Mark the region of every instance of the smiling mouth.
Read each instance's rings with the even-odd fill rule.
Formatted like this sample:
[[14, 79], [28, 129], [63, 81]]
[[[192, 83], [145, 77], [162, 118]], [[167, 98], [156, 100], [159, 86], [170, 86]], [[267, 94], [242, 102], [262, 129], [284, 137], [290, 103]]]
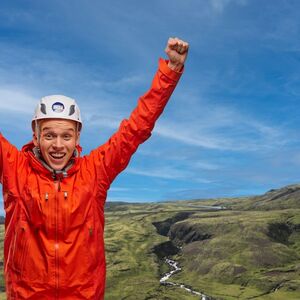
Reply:
[[51, 152], [53, 153], [49, 153], [52, 158], [56, 160], [59, 160], [65, 157], [66, 153], [61, 153]]

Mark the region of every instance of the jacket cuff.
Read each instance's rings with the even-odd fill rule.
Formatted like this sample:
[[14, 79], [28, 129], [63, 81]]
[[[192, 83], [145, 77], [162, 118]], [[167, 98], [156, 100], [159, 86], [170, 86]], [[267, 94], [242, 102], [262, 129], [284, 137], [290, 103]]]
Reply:
[[168, 67], [168, 60], [165, 60], [161, 58], [159, 60], [159, 70], [166, 76], [171, 79], [175, 81], [178, 81], [183, 73], [184, 69], [184, 67], [182, 68], [180, 72], [176, 71], [173, 70]]

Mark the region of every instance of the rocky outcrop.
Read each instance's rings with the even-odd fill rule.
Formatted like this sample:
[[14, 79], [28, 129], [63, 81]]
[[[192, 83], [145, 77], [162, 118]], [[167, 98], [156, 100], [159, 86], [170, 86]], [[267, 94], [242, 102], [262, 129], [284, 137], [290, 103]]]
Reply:
[[195, 225], [193, 225], [188, 222], [180, 222], [189, 218], [193, 214], [190, 212], [183, 212], [179, 213], [172, 217], [160, 222], [154, 222], [153, 225], [155, 226], [158, 233], [164, 236], [168, 236], [174, 245], [179, 245], [191, 243], [196, 241], [200, 241], [208, 239], [212, 237], [212, 234], [208, 232], [204, 232], [199, 228]]
[[184, 225], [180, 222], [190, 217], [193, 212], [183, 212], [179, 213], [172, 217], [160, 222], [151, 223], [155, 226], [158, 233], [164, 236], [168, 236], [170, 239], [169, 241], [159, 244], [153, 247], [153, 252], [158, 257], [160, 266], [165, 262], [173, 268], [163, 275], [159, 282], [163, 285], [181, 288], [192, 294], [200, 296], [201, 299], [210, 300], [214, 300], [214, 298], [208, 296], [199, 291], [194, 290], [192, 286], [181, 283], [173, 282], [169, 281], [170, 277], [174, 274], [182, 270], [177, 264], [179, 263], [170, 258], [170, 257], [179, 253], [181, 250], [181, 248], [177, 246], [183, 242], [187, 243], [196, 240], [209, 238], [209, 235], [194, 231]]
[[179, 246], [197, 241], [201, 241], [209, 239], [212, 237], [212, 234], [208, 232], [204, 232], [199, 228], [195, 225], [193, 225], [188, 222], [182, 222], [190, 217], [194, 213], [190, 212], [183, 212], [179, 213], [172, 217], [160, 222], [154, 222], [153, 224], [156, 228], [157, 232], [162, 235], [169, 237], [170, 240], [155, 246], [153, 249], [153, 253], [155, 253], [159, 259], [171, 256], [177, 254], [180, 250]]
[[[169, 232], [171, 227], [177, 222], [187, 219], [192, 213], [190, 212], [182, 212], [175, 215], [174, 216], [163, 221], [158, 222], [154, 222], [152, 223], [155, 227], [158, 233], [161, 235], [170, 237]], [[175, 243], [171, 240], [166, 242], [165, 242], [158, 245], [154, 246], [153, 251], [157, 256], [160, 259], [171, 256], [177, 254], [180, 250]]]
[[160, 260], [161, 259], [174, 255], [175, 255], [181, 250], [170, 241], [168, 241], [154, 246], [153, 250], [153, 254], [154, 252]]
[[191, 243], [197, 241], [201, 241], [209, 239], [213, 236], [212, 235], [211, 233], [202, 231], [200, 228], [195, 225], [189, 224], [189, 222], [183, 222], [172, 225], [169, 231], [168, 235], [171, 240], [177, 244], [186, 244]]
[[267, 234], [273, 241], [284, 244], [288, 244], [290, 235], [294, 232], [300, 232], [300, 224], [292, 224], [288, 222], [273, 222], [275, 223], [270, 223], [268, 226], [268, 230]]
[[163, 221], [158, 222], [154, 222], [152, 223], [156, 228], [157, 232], [161, 235], [166, 236], [168, 236], [169, 231], [172, 225], [176, 223], [177, 222], [187, 219], [191, 214], [194, 214], [191, 212], [182, 212], [178, 213], [174, 216]]

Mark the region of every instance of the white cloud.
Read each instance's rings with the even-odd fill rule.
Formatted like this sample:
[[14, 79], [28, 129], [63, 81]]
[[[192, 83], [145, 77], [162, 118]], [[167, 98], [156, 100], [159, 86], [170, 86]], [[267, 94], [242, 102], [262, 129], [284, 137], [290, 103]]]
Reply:
[[166, 166], [168, 165], [162, 165], [164, 166], [153, 168], [147, 168], [147, 170], [135, 168], [133, 167], [129, 167], [125, 172], [130, 174], [139, 175], [164, 179], [188, 180], [187, 179], [203, 183], [210, 183], [211, 181], [209, 180], [195, 177], [194, 173], [188, 170], [180, 170], [174, 167]]
[[[184, 109], [180, 110], [180, 115], [175, 115], [176, 122], [171, 121], [172, 116], [159, 122], [155, 128], [155, 132], [160, 136], [180, 142], [187, 145], [217, 150], [240, 151], [263, 151], [275, 148], [286, 144], [290, 141], [289, 134], [277, 124], [269, 124], [254, 117], [247, 115], [232, 107], [220, 104], [214, 105], [202, 100], [199, 105], [194, 107], [192, 116], [190, 110]], [[187, 105], [193, 106], [190, 102]]]
[[13, 86], [0, 86], [0, 108], [1, 112], [15, 113], [30, 114], [32, 115], [37, 101], [34, 96], [30, 95], [27, 91], [22, 90], [22, 88]]
[[159, 124], [155, 129], [155, 133], [167, 138], [182, 142], [188, 145], [202, 147], [212, 149], [230, 149], [230, 145], [226, 145], [227, 141], [225, 140], [217, 139], [211, 136], [205, 136], [204, 134], [200, 134], [192, 131], [188, 128], [186, 126], [170, 124]]
[[[158, 169], [153, 168], [151, 169], [147, 168], [147, 170], [135, 168], [131, 167], [127, 168], [125, 172], [130, 174], [146, 176], [151, 177], [153, 177], [165, 179], [182, 179], [186, 178], [187, 172], [178, 170], [167, 166], [163, 166], [160, 168], [156, 168]], [[189, 172], [188, 175], [192, 175]]]
[[87, 112], [86, 115], [88, 119], [86, 120], [89, 125], [93, 126], [102, 127], [110, 129], [117, 129], [121, 121], [121, 118], [110, 115], [109, 111], [107, 114], [93, 114], [89, 115]]
[[107, 89], [115, 91], [120, 92], [120, 90], [127, 90], [131, 87], [135, 87], [140, 85], [140, 84], [144, 83], [145, 79], [144, 76], [138, 75], [129, 75], [131, 76], [122, 77], [118, 79], [111, 81], [106, 80], [100, 81], [96, 81], [92, 82], [93, 85]]
[[210, 0], [213, 10], [217, 12], [218, 13], [222, 13], [227, 6], [233, 3], [236, 4], [241, 5], [245, 5], [247, 2], [247, 0]]
[[221, 167], [222, 166], [213, 163], [202, 161], [192, 161], [191, 164], [192, 162], [192, 167], [205, 170], [211, 170], [211, 171], [220, 169]]

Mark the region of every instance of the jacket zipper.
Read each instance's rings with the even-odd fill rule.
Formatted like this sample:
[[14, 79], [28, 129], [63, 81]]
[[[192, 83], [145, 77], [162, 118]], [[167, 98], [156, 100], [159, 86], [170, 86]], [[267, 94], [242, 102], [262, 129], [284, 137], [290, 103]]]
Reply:
[[58, 216], [59, 210], [59, 202], [60, 182], [60, 178], [57, 179], [59, 180], [54, 182], [55, 188], [55, 242], [54, 246], [55, 254], [55, 299], [59, 299], [59, 220]]

